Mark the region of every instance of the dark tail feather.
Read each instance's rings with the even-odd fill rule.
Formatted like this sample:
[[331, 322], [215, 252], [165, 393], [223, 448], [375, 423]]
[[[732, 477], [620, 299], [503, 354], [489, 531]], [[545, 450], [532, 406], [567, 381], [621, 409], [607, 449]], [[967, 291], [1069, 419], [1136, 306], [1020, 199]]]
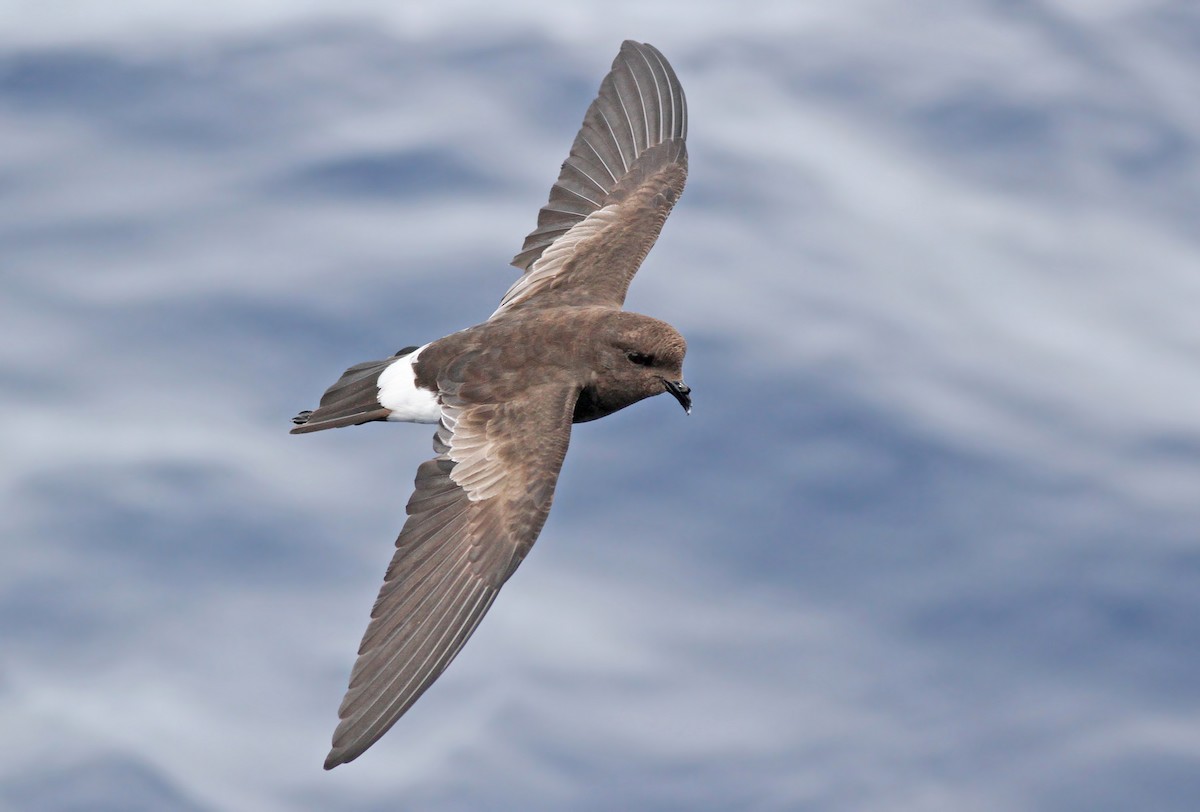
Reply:
[[351, 367], [324, 393], [316, 410], [302, 412], [293, 418], [294, 427], [290, 433], [299, 434], [387, 419], [389, 411], [378, 402], [378, 379], [383, 370], [397, 359], [395, 355], [386, 359], [361, 363]]

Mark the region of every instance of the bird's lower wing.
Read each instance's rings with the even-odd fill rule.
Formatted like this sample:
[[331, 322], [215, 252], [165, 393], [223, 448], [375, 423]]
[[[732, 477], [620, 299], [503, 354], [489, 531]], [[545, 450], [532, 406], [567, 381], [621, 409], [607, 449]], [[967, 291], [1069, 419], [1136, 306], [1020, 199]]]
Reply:
[[466, 403], [454, 390], [442, 392], [443, 420], [434, 440], [435, 457], [420, 465], [407, 509], [409, 516], [397, 540], [397, 546], [360, 647], [325, 769], [353, 760], [384, 734], [439, 676], [469, 638], [505, 582], [530, 549], [548, 515], [557, 478], [567, 448], [577, 388], [554, 383], [536, 388], [516, 399], [499, 404]]

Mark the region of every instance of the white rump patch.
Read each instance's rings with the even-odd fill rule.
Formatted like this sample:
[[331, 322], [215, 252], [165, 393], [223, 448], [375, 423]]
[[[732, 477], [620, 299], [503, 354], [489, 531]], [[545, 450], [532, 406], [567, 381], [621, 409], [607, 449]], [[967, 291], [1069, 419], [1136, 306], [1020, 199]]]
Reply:
[[437, 423], [441, 416], [441, 410], [434, 393], [417, 386], [414, 365], [421, 351], [429, 345], [425, 345], [406, 356], [397, 359], [380, 374], [377, 382], [378, 390], [377, 398], [381, 406], [389, 410], [388, 421], [426, 423]]

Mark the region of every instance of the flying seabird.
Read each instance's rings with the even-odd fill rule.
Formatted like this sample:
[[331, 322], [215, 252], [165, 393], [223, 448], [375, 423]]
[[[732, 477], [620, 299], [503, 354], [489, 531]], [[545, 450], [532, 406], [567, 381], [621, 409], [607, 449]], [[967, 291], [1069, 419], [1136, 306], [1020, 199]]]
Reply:
[[675, 329], [662, 321], [622, 310], [628, 286], [685, 186], [687, 113], [684, 93], [672, 68], [655, 47], [626, 40], [591, 104], [546, 204], [512, 264], [523, 272], [486, 322], [390, 357], [351, 366], [323, 395], [318, 408], [295, 416], [293, 434], [384, 420], [438, 424], [432, 443], [436, 456], [418, 467], [406, 520], [358, 652], [325, 769], [354, 760], [383, 735], [447, 667], [476, 628], [500, 589], [529, 551], [546, 520], [573, 423], [595, 420], [656, 394], [669, 393], [690, 413], [690, 392], [681, 372], [687, 343]]

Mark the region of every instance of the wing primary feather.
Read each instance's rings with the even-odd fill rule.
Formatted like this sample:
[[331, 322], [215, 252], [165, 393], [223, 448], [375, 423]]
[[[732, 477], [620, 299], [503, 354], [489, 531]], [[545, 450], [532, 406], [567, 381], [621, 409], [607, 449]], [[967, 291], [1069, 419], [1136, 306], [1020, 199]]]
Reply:
[[681, 126], [679, 138], [683, 140], [686, 140], [688, 129], [688, 108], [681, 95], [681, 116], [682, 126]]
[[[635, 70], [627, 59], [622, 59], [624, 63], [629, 70], [629, 75], [634, 85], [636, 96], [640, 104], [643, 122], [643, 139], [644, 143], [640, 146], [642, 150], [650, 148], [650, 130], [649, 113], [646, 102], [646, 96], [642, 89]], [[622, 98], [622, 103], [624, 107], [624, 101]]]
[[651, 63], [642, 49], [638, 49], [638, 54], [646, 64], [654, 84], [656, 99], [656, 107], [658, 122], [658, 144], [666, 140], [665, 125], [665, 118], [662, 92], [659, 81], [659, 77]]
[[563, 186], [558, 186], [557, 188], [566, 193], [574, 196], [587, 202], [597, 209], [601, 207], [600, 203], [575, 190], [569, 189]]
[[350, 760], [362, 752], [387, 731], [391, 724], [409, 708], [450, 664], [457, 656], [465, 644], [470, 638], [490, 608], [498, 593], [494, 590], [486, 590], [472, 612], [473, 616], [448, 647], [431, 673], [433, 679], [428, 679], [402, 704], [391, 703], [393, 708], [384, 719], [384, 724], [376, 728], [369, 737], [358, 737], [362, 743], [346, 760]]
[[[414, 656], [425, 653], [415, 672], [409, 673], [403, 684], [398, 686], [398, 681], [405, 676], [406, 669], [394, 675], [383, 684], [383, 690], [372, 694], [377, 697], [382, 696], [391, 697], [377, 708], [369, 704], [353, 717], [353, 727], [361, 727], [361, 732], [355, 737], [370, 740], [377, 739], [403, 711], [412, 704], [422, 691], [413, 689], [414, 682], [419, 690], [429, 686], [424, 681], [431, 671], [426, 668], [430, 658], [447, 635], [457, 628], [461, 630], [474, 608], [479, 602], [477, 597], [469, 598], [458, 605], [458, 612], [451, 618], [452, 622], [437, 637], [429, 636], [423, 639], [417, 650], [413, 652]], [[475, 595], [487, 586], [478, 582], [468, 595]], [[470, 584], [463, 584], [464, 588], [470, 588]]]
[[399, 686], [398, 697], [402, 697], [412, 694], [414, 686], [420, 686], [435, 668], [438, 663], [453, 647], [445, 645], [447, 639], [454, 641], [456, 634], [464, 630], [473, 618], [475, 609], [482, 603], [489, 588], [485, 583], [478, 582], [466, 585], [465, 599], [456, 602], [458, 609], [450, 618], [450, 622], [439, 625], [438, 637], [429, 636], [419, 651], [423, 651], [425, 655], [403, 685]]
[[[333, 746], [325, 762], [326, 770], [354, 759], [381, 737], [390, 727], [421, 695], [454, 658], [471, 635], [494, 600], [496, 592], [485, 588], [483, 598], [465, 601], [463, 605], [469, 612], [456, 624], [459, 630], [431, 670], [422, 677], [415, 690], [408, 690], [393, 697], [380, 708], [377, 713], [369, 714], [365, 711], [351, 718], [344, 719], [335, 733]], [[365, 718], [370, 720], [367, 725], [363, 725]]]
[[597, 108], [597, 111], [606, 126], [622, 162], [622, 176], [628, 172], [630, 163], [630, 159], [627, 159], [621, 146], [621, 142], [607, 116], [603, 110]]
[[[576, 222], [582, 219], [585, 216], [573, 211], [557, 209], [550, 206], [547, 206], [542, 209], [543, 212], [562, 215], [571, 218]], [[531, 233], [535, 234], [540, 233], [540, 229]]]
[[[422, 589], [409, 594], [394, 607], [388, 607], [387, 615], [379, 615], [373, 628], [369, 628], [360, 646], [359, 655], [365, 654], [387, 643], [411, 620], [413, 616], [456, 572], [453, 567], [444, 572], [440, 572], [444, 567], [461, 563], [468, 557], [468, 551], [464, 550], [455, 555], [445, 555], [435, 560], [431, 555], [422, 562], [424, 572], [414, 571], [414, 582], [422, 585]], [[361, 674], [352, 674], [350, 687], [354, 688], [361, 684], [371, 672], [378, 671], [378, 667], [371, 667], [364, 664]], [[434, 572], [438, 572], [436, 583], [424, 584], [423, 579], [432, 577]]]
[[[431, 591], [425, 596], [437, 598], [414, 625], [408, 626], [415, 617], [410, 614], [374, 651], [385, 656], [369, 656], [363, 662], [362, 673], [356, 685], [353, 679], [340, 710], [347, 716], [361, 716], [361, 712], [354, 712], [364, 704], [376, 703], [381, 696], [390, 695], [388, 689], [407, 671], [415, 656], [429, 639], [428, 629], [436, 629], [445, 618], [447, 608], [452, 609], [458, 596], [471, 587], [473, 577], [459, 570], [457, 584], [440, 592]], [[404, 661], [395, 669], [388, 668], [402, 656]]]
[[631, 142], [633, 149], [633, 160], [635, 160], [640, 153], [639, 142], [638, 136], [631, 116], [626, 105], [624, 95], [618, 92], [616, 95], [616, 99], [625, 118], [626, 123], [629, 129]]
[[674, 75], [660, 53], [656, 49], [650, 48], [651, 53], [655, 58], [659, 65], [666, 82], [671, 102], [671, 121], [670, 132], [673, 137], [681, 137], [682, 133], [676, 129], [676, 109], [679, 98], [679, 94], [675, 93], [673, 83]]
[[583, 176], [600, 191], [602, 195], [607, 195], [608, 189], [602, 184], [590, 175], [587, 171], [577, 164], [573, 164], [572, 168]]
[[618, 178], [603, 157], [590, 140], [581, 134], [580, 141], [588, 147], [600, 162], [602, 166], [608, 174], [614, 185], [618, 182]]

